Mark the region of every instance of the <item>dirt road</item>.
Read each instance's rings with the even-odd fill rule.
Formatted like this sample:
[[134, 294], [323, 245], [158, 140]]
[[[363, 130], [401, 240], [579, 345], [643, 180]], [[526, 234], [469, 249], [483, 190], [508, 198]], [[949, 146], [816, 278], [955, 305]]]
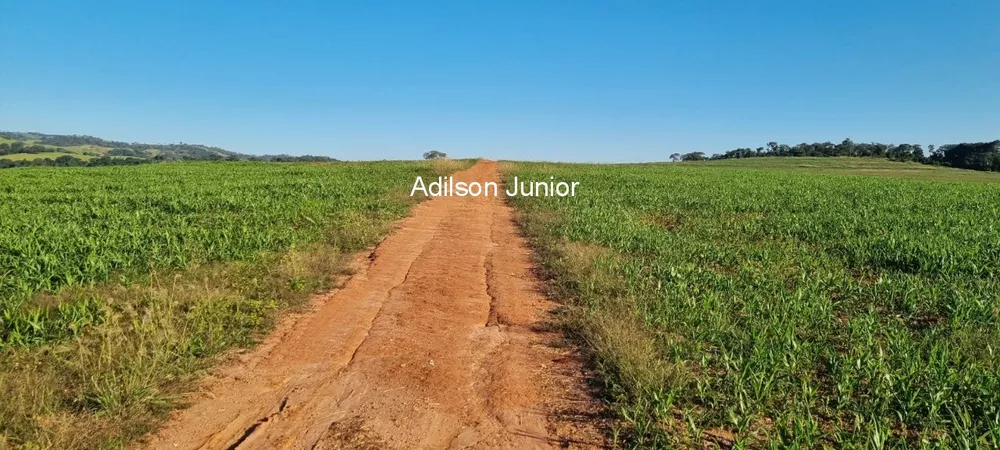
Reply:
[[[155, 449], [346, 448], [402, 448], [411, 449], [598, 447], [604, 445], [587, 414], [595, 412], [594, 402], [586, 396], [576, 359], [550, 344], [557, 338], [541, 329], [552, 306], [537, 291], [537, 283], [531, 273], [530, 254], [512, 222], [512, 212], [499, 197], [439, 198], [423, 202], [372, 254], [368, 263], [340, 289], [318, 300], [316, 310], [279, 329], [241, 362], [220, 370], [204, 387], [190, 408], [178, 412], [164, 428], [143, 445]], [[482, 162], [455, 176], [457, 181], [499, 181], [495, 162]]]

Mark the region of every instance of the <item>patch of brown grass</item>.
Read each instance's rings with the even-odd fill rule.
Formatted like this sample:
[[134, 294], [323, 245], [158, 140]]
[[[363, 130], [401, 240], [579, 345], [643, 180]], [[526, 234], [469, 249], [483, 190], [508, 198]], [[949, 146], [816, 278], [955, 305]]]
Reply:
[[687, 381], [686, 371], [662, 358], [662, 350], [655, 334], [643, 323], [634, 300], [625, 295], [625, 277], [613, 269], [624, 258], [612, 250], [600, 246], [583, 243], [563, 243], [560, 247], [560, 270], [564, 279], [573, 281], [578, 298], [584, 301], [569, 314], [569, 325], [585, 342], [598, 363], [606, 370], [613, 371], [620, 386], [634, 394], [645, 389], [658, 389], [668, 386], [676, 386]]
[[430, 161], [431, 166], [434, 176], [445, 176], [453, 174], [454, 172], [466, 169], [472, 166], [477, 160], [465, 159], [439, 159]]
[[662, 228], [668, 231], [676, 231], [681, 227], [683, 222], [680, 216], [673, 214], [650, 214], [642, 218], [641, 221], [646, 224]]
[[571, 242], [561, 244], [559, 252], [562, 256], [558, 264], [569, 280], [587, 292], [604, 295], [618, 293], [625, 282], [624, 277], [612, 269], [622, 260], [616, 253], [609, 249], [592, 244]]
[[[327, 228], [325, 239], [333, 248], [342, 249], [357, 249], [369, 247], [377, 243], [381, 237], [391, 231], [393, 224], [385, 218], [367, 214], [350, 213], [340, 216], [330, 222]], [[409, 199], [408, 193], [396, 192], [393, 196], [405, 196]], [[409, 200], [415, 204], [424, 198]]]
[[601, 308], [590, 311], [579, 318], [578, 326], [589, 347], [601, 363], [614, 371], [620, 385], [632, 394], [648, 389], [657, 390], [670, 386], [678, 386], [687, 382], [689, 376], [683, 368], [666, 361], [654, 336], [636, 315], [634, 304], [626, 298], [618, 298], [605, 302]]
[[201, 372], [226, 354], [227, 349], [248, 347], [274, 323], [280, 311], [301, 305], [312, 293], [329, 288], [334, 279], [346, 271], [345, 257], [331, 244], [318, 244], [277, 255], [264, 255], [257, 261], [207, 265], [173, 273], [151, 273], [147, 284], [126, 286], [112, 284], [73, 288], [39, 299], [49, 305], [76, 302], [86, 298], [101, 300], [103, 321], [85, 329], [72, 340], [35, 347], [6, 349], [0, 356], [0, 391], [4, 392], [4, 401], [0, 402], [0, 447], [74, 449], [119, 447], [152, 429], [181, 398]]

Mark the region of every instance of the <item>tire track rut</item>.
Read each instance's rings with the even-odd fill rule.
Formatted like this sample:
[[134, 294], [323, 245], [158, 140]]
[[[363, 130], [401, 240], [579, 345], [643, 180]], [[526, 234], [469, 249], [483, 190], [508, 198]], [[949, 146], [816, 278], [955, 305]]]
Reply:
[[[567, 351], [551, 345], [558, 337], [542, 330], [553, 305], [542, 297], [532, 276], [530, 254], [516, 229], [511, 210], [497, 197], [446, 197], [423, 202], [373, 252], [366, 267], [348, 281], [343, 288], [316, 299], [314, 311], [281, 325], [264, 344], [237, 363], [218, 369], [187, 408], [176, 413], [162, 430], [140, 445], [150, 449], [389, 448], [410, 449], [601, 447], [605, 444], [593, 421], [578, 420], [599, 410], [595, 401], [578, 401], [585, 390], [579, 366]], [[500, 181], [495, 162], [484, 161], [454, 176], [459, 181]]]

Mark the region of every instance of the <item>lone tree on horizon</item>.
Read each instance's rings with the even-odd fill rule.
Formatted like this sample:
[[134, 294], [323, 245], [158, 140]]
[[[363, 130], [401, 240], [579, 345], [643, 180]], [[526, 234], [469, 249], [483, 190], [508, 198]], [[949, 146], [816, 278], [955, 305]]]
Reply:
[[447, 154], [444, 153], [436, 150], [432, 150], [423, 154], [423, 158], [427, 160], [434, 159], [443, 159], [447, 158]]
[[692, 152], [681, 155], [681, 161], [702, 161], [708, 159], [703, 152]]

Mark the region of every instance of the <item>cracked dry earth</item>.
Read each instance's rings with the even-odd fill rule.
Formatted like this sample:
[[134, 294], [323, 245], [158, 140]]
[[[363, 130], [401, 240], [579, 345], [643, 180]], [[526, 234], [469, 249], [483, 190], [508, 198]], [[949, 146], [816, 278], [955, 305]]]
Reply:
[[[364, 266], [341, 288], [315, 300], [315, 310], [284, 322], [263, 344], [236, 363], [218, 370], [186, 409], [177, 412], [164, 428], [140, 445], [153, 449], [188, 449], [353, 448], [372, 449], [549, 448], [553, 447], [600, 448], [606, 444], [596, 425], [599, 407], [588, 395], [578, 360], [570, 350], [552, 345], [559, 337], [544, 329], [553, 305], [538, 292], [537, 280], [532, 276], [530, 253], [516, 229], [510, 208], [498, 197], [440, 197], [423, 202], [376, 248]], [[456, 181], [499, 181], [496, 163], [484, 161], [455, 175]]]

